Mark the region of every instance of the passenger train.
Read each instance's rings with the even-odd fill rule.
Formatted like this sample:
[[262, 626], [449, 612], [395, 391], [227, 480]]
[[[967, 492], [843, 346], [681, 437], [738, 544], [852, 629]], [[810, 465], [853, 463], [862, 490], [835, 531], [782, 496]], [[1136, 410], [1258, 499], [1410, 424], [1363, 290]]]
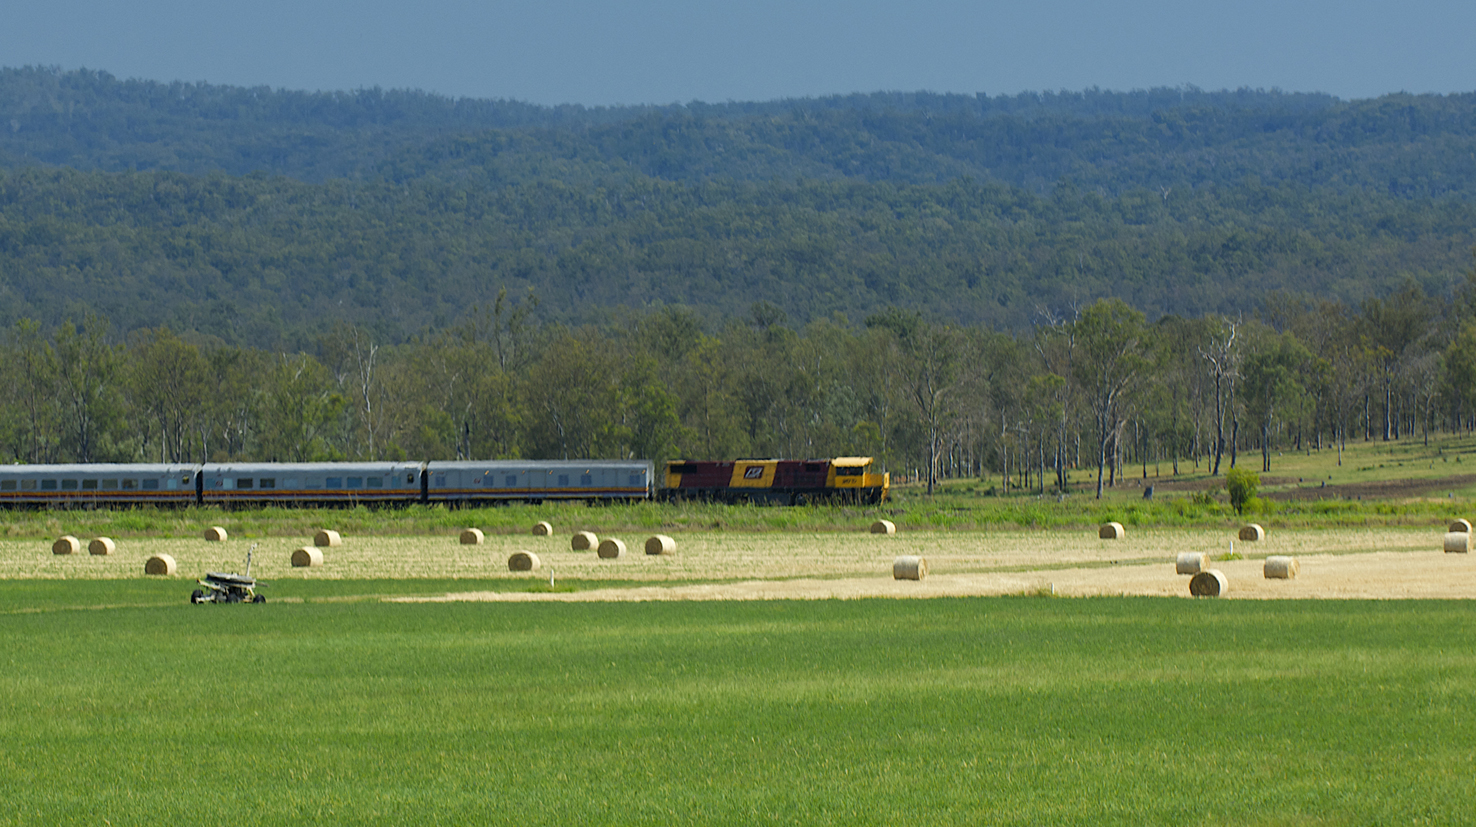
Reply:
[[160, 504], [171, 505], [238, 505], [477, 504], [500, 501], [589, 500], [644, 500], [653, 497], [653, 463], [648, 460], [615, 461], [604, 460], [536, 461], [501, 460], [496, 461], [144, 464], [0, 465], [0, 506], [64, 506]]
[[665, 467], [664, 487], [659, 487], [651, 460], [540, 460], [271, 463], [0, 465], [0, 507], [171, 505], [235, 505], [482, 504], [507, 501], [695, 499], [734, 503], [801, 504], [830, 501], [876, 503], [887, 499], [890, 475], [870, 473], [871, 457], [800, 460], [752, 459], [729, 461], [672, 461]]

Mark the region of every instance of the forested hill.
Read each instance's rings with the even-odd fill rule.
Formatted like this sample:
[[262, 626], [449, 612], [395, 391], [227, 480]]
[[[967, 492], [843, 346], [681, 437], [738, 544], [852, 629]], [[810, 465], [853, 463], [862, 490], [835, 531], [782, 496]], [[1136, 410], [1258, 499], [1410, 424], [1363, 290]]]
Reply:
[[536, 291], [544, 321], [595, 322], [616, 306], [690, 305], [709, 317], [743, 315], [756, 301], [777, 304], [795, 324], [844, 312], [853, 320], [892, 304], [961, 322], [1020, 328], [1046, 310], [1113, 294], [1152, 314], [1254, 311], [1270, 290], [1284, 290], [1355, 302], [1413, 279], [1430, 293], [1446, 294], [1469, 267], [1476, 202], [1476, 95], [1386, 97], [1362, 102], [1277, 92], [1176, 89], [1005, 96], [882, 93], [772, 102], [597, 108], [451, 99], [415, 92], [317, 93], [119, 80], [103, 72], [0, 69], [0, 325], [30, 317], [50, 326], [99, 311], [121, 332], [151, 325], [203, 330], [235, 343], [293, 347], [329, 318], [372, 328], [388, 341], [449, 325], [502, 288]]

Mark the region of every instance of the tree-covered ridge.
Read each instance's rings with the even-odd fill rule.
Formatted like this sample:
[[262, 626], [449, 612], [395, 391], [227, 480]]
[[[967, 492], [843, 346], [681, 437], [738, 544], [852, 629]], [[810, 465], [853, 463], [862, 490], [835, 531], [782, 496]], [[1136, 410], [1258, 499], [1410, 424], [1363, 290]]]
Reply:
[[1239, 185], [1249, 175], [1273, 185], [1366, 189], [1409, 197], [1471, 194], [1476, 177], [1476, 95], [1396, 95], [1346, 103], [1327, 96], [1258, 91], [1210, 92], [1195, 89], [1031, 94], [1009, 96], [884, 93], [769, 102], [626, 107], [542, 107], [513, 101], [452, 99], [416, 92], [378, 90], [324, 93], [118, 79], [101, 72], [0, 69], [0, 166], [48, 165], [117, 171], [140, 169], [241, 174], [264, 172], [317, 182], [339, 177], [407, 180], [427, 177], [500, 186], [558, 175], [568, 182], [608, 182], [632, 173], [676, 181], [857, 178], [902, 183], [942, 183], [961, 176], [1000, 180], [1043, 193], [1061, 180], [1115, 194], [1131, 189]]
[[542, 318], [568, 322], [595, 321], [611, 308], [686, 305], [709, 317], [742, 315], [754, 301], [770, 301], [798, 323], [842, 313], [855, 320], [894, 304], [958, 322], [1020, 328], [1041, 314], [1113, 294], [1154, 315], [1254, 310], [1271, 290], [1288, 289], [1354, 302], [1412, 279], [1428, 292], [1447, 295], [1470, 260], [1476, 205], [1463, 200], [1413, 200], [1357, 190], [1335, 193], [1286, 185], [1129, 192], [1115, 198], [1063, 186], [1046, 197], [1001, 184], [962, 179], [938, 186], [854, 181], [683, 184], [633, 176], [616, 186], [570, 185], [556, 179], [497, 187], [465, 187], [438, 181], [303, 183], [284, 178], [32, 170], [0, 173], [0, 324], [31, 317], [51, 326], [89, 312], [105, 313], [124, 331], [161, 325], [216, 336], [230, 343], [298, 347], [328, 320], [372, 328], [386, 342], [449, 327], [500, 287], [543, 295]]

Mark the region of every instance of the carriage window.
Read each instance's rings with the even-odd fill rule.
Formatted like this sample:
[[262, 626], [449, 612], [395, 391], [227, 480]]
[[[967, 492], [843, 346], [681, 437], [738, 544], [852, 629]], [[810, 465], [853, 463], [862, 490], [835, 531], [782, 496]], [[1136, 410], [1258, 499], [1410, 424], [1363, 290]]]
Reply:
[[191, 479], [188, 475], [181, 478], [180, 483], [181, 486], [187, 486], [191, 483]]
[[98, 487], [98, 480], [94, 479], [83, 479], [81, 482], [81, 490], [96, 490]]
[[383, 478], [379, 477], [369, 477], [367, 480], [367, 487], [374, 488], [379, 488], [383, 487]]
[[262, 478], [259, 482], [259, 488], [264, 490], [269, 489], [275, 489], [275, 478]]
[[158, 479], [144, 479], [142, 482], [142, 488], [145, 490], [158, 490]]
[[361, 488], [364, 487], [363, 483], [364, 477], [347, 477], [347, 487], [353, 489]]
[[42, 490], [56, 490], [58, 486], [57, 480], [43, 480], [41, 486]]
[[510, 487], [512, 486], [516, 486], [517, 482], [517, 476], [514, 474], [509, 474], [505, 476], [505, 485]]
[[121, 486], [123, 490], [135, 490], [137, 487], [137, 481], [133, 479], [123, 479], [121, 482]]
[[558, 475], [558, 486], [569, 486], [569, 475]]
[[253, 486], [253, 478], [238, 478], [236, 482], [236, 487], [239, 489], [251, 489]]
[[78, 490], [78, 481], [74, 479], [63, 479], [61, 482], [61, 490]]
[[16, 490], [16, 480], [4, 480], [0, 482], [0, 491], [12, 491]]
[[118, 490], [118, 480], [114, 479], [102, 479], [100, 487], [104, 490]]
[[325, 483], [324, 487], [332, 489], [341, 488], [343, 487], [343, 477], [329, 477], [325, 479]]
[[413, 484], [415, 480], [414, 473], [407, 473], [406, 478], [406, 484]]
[[37, 489], [37, 481], [33, 479], [23, 479], [20, 486], [22, 491], [23, 490], [33, 491]]

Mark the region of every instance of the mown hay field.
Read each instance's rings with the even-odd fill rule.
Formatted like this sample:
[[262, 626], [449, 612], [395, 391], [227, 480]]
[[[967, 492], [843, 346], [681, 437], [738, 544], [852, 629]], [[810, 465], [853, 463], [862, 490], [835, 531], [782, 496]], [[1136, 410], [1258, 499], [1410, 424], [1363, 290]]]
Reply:
[[[118, 538], [115, 552], [105, 556], [52, 554], [49, 542], [0, 540], [0, 579], [113, 579], [141, 577], [147, 557], [165, 553], [178, 562], [178, 579], [191, 580], [209, 571], [243, 572], [247, 550], [254, 546], [252, 574], [268, 582], [327, 580], [466, 580], [502, 582], [499, 592], [522, 593], [522, 599], [712, 599], [731, 598], [986, 595], [1048, 590], [1065, 595], [1121, 594], [1188, 595], [1184, 580], [1173, 573], [1180, 552], [1199, 551], [1235, 580], [1229, 597], [1476, 597], [1476, 555], [1442, 554], [1442, 533], [1402, 528], [1272, 530], [1263, 542], [1242, 542], [1229, 530], [1168, 528], [1130, 530], [1122, 540], [1100, 539], [1095, 532], [1075, 529], [953, 532], [910, 531], [893, 536], [869, 534], [864, 526], [853, 532], [746, 533], [721, 531], [674, 533], [674, 553], [644, 555], [644, 533], [621, 533], [629, 551], [617, 559], [601, 559], [594, 550], [572, 550], [569, 535], [489, 535], [478, 545], [461, 545], [457, 536], [345, 536], [342, 545], [323, 549], [323, 565], [295, 569], [290, 558], [309, 538], [277, 537], [209, 543], [198, 539]], [[1299, 578], [1275, 584], [1262, 583], [1261, 562], [1267, 555], [1294, 556], [1303, 568]], [[892, 562], [905, 554], [927, 560], [927, 579], [904, 583], [892, 580]], [[509, 571], [508, 558], [519, 552], [535, 554], [541, 563], [535, 571]], [[553, 578], [577, 593], [531, 590]]]

